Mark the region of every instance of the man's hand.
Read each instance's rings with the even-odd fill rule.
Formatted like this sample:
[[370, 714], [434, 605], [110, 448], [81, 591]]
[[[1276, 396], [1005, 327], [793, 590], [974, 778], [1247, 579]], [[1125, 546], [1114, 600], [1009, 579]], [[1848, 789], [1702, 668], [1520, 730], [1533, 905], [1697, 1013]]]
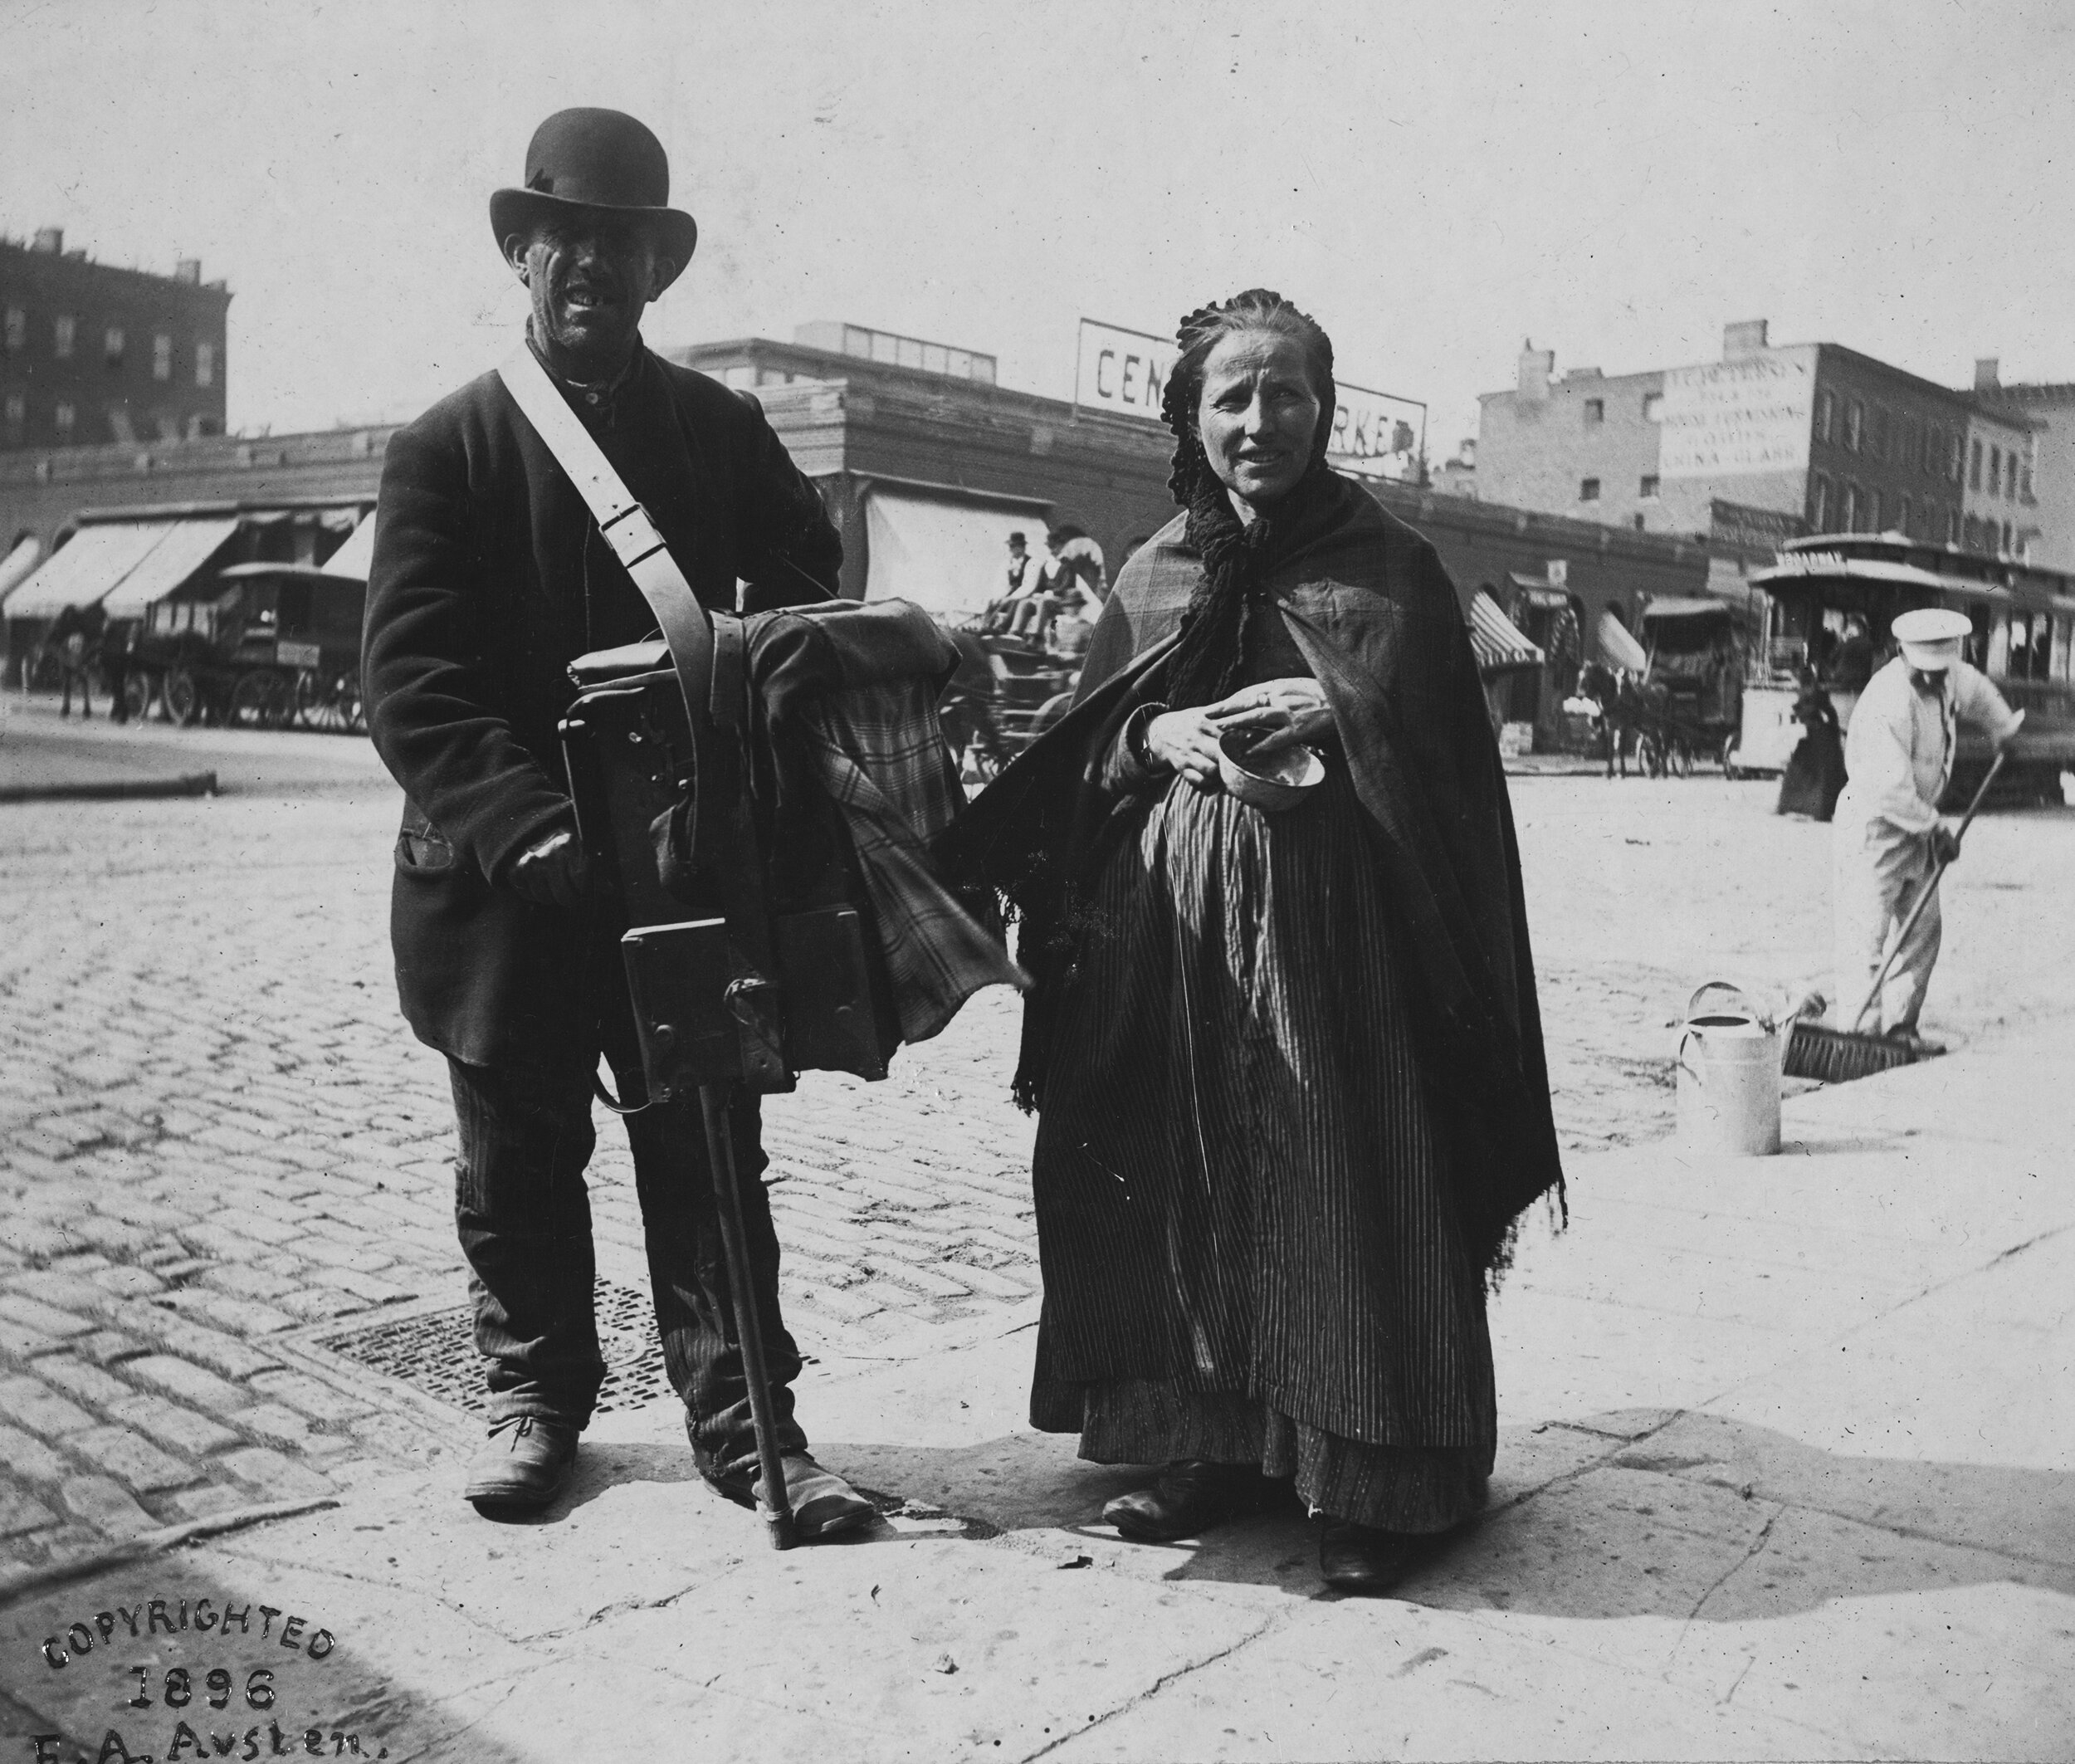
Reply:
[[1333, 728], [1332, 714], [1319, 682], [1309, 677], [1288, 677], [1244, 687], [1208, 709], [1208, 714], [1220, 735], [1239, 730], [1261, 732], [1252, 750], [1266, 754], [1315, 738]]
[[534, 904], [572, 910], [579, 906], [588, 883], [588, 859], [574, 831], [564, 829], [548, 836], [525, 851], [511, 865], [508, 878], [514, 891]]
[[1221, 731], [1206, 709], [1199, 707], [1165, 712], [1151, 719], [1145, 727], [1144, 744], [1146, 753], [1152, 760], [1181, 774], [1197, 789], [1208, 794], [1222, 788], [1218, 740]]
[[1960, 850], [1960, 842], [1955, 833], [1941, 822], [1931, 831], [1931, 854], [1934, 865], [1946, 866], [1956, 860]]

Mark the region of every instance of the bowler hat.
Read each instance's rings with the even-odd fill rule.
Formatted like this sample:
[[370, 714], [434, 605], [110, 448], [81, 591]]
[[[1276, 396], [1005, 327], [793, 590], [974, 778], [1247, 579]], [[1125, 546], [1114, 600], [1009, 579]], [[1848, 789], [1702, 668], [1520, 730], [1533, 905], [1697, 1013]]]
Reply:
[[671, 280], [690, 260], [696, 246], [697, 224], [691, 214], [668, 206], [669, 171], [666, 154], [655, 134], [637, 120], [622, 112], [600, 108], [573, 108], [551, 115], [534, 133], [525, 155], [524, 188], [498, 188], [490, 198], [490, 217], [500, 250], [506, 237], [527, 232], [542, 213], [587, 208], [645, 219], [660, 247], [675, 265]]

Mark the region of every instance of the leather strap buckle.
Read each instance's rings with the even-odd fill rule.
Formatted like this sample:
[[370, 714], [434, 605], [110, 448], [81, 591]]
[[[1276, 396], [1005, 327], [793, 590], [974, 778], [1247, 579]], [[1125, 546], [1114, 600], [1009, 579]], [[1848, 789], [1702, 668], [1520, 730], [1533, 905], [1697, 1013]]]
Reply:
[[637, 501], [630, 501], [626, 507], [599, 525], [599, 530], [622, 565], [631, 573], [637, 564], [663, 548], [664, 541], [645, 508]]

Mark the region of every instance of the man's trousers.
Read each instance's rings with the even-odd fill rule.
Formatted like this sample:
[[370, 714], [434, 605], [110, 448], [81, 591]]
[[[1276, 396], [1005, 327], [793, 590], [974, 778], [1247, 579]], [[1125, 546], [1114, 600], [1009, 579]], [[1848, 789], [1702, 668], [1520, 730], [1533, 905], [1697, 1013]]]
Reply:
[[[593, 1307], [595, 1263], [585, 1171], [593, 1150], [593, 1079], [603, 1050], [623, 1101], [643, 1095], [637, 1046], [617, 950], [597, 963], [598, 1020], [570, 1024], [554, 1043], [492, 1069], [449, 1060], [459, 1132], [456, 1221], [471, 1273], [477, 1347], [486, 1361], [492, 1420], [530, 1414], [587, 1424], [604, 1373]], [[688, 1428], [699, 1468], [714, 1477], [754, 1473], [755, 1444], [702, 1121], [696, 1097], [626, 1117], [666, 1371], [688, 1409]], [[783, 1321], [778, 1295], [779, 1250], [763, 1183], [759, 1097], [740, 1092], [729, 1112], [746, 1241], [781, 1451], [805, 1450], [805, 1436], [793, 1419], [791, 1386], [801, 1367], [797, 1348]]]
[[[1933, 870], [1931, 836], [1907, 831], [1876, 818], [1862, 823], [1838, 823], [1834, 832], [1833, 890], [1838, 996], [1833, 1002], [1833, 1023], [1848, 1030], [1895, 936]], [[1866, 1033], [1916, 1027], [1941, 942], [1941, 906], [1936, 889], [1890, 968], [1878, 1000], [1859, 1026]]]

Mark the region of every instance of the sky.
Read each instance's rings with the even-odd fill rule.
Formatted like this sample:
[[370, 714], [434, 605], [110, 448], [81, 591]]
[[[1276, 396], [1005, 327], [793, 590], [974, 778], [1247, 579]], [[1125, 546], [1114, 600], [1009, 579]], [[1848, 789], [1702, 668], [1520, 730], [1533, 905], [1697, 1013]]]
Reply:
[[654, 344], [791, 333], [799, 322], [836, 318], [995, 354], [1003, 384], [1070, 397], [1081, 316], [1164, 334], [1187, 310], [1254, 285], [1277, 287], [1326, 325], [1345, 379], [1428, 403], [1434, 458], [1476, 432], [1477, 394], [1511, 387], [1523, 340], [1609, 374], [1716, 359], [1725, 322], [1766, 317], [1774, 342], [1837, 341], [1946, 384], [1969, 384], [1976, 356], [1999, 356], [2005, 380], [2075, 379], [2075, 6], [1916, 0], [1780, 5], [1604, 0], [1540, 6], [1323, 0], [786, 3], [370, 0], [0, 0], [0, 232], [56, 225], [100, 260], [165, 271], [187, 256], [230, 285], [230, 423], [278, 432], [409, 415], [500, 359], [525, 312], [486, 218], [490, 190], [519, 180], [530, 130], [551, 110], [580, 103], [632, 110], [664, 139], [676, 201], [700, 219], [701, 250], [644, 328]]

